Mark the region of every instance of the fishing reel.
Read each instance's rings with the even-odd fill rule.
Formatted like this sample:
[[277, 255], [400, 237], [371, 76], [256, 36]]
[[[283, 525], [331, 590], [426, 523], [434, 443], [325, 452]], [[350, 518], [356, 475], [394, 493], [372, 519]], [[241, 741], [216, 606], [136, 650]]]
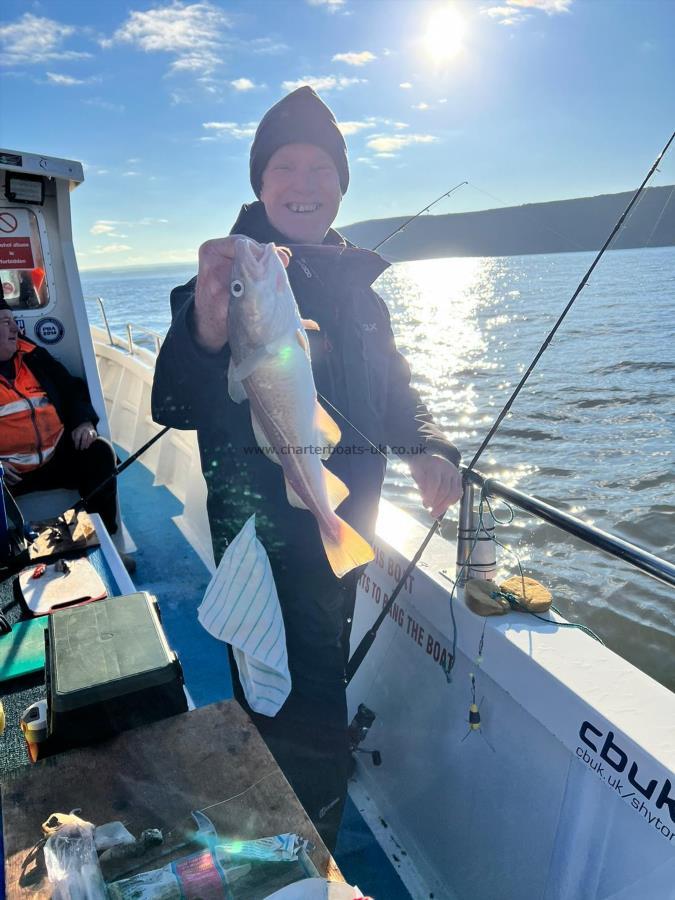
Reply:
[[361, 703], [348, 729], [349, 744], [351, 753], [359, 752], [369, 754], [371, 757], [373, 765], [377, 766], [381, 765], [382, 759], [379, 750], [369, 750], [359, 746], [366, 737], [377, 715], [365, 705]]

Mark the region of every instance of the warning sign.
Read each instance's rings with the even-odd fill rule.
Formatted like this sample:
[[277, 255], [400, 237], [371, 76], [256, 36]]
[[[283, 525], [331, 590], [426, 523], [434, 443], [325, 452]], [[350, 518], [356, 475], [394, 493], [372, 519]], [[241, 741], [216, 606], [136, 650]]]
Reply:
[[9, 269], [15, 269], [34, 268], [33, 256], [30, 237], [4, 237], [0, 234], [0, 268]]

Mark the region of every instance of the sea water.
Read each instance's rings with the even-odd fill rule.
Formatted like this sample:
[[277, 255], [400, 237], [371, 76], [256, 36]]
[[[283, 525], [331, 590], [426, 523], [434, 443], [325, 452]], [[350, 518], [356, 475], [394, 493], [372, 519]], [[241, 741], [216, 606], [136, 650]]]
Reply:
[[[500, 480], [671, 561], [675, 560], [675, 300], [675, 248], [609, 251], [599, 265], [476, 468]], [[468, 462], [593, 259], [591, 252], [510, 257], [437, 259], [393, 264], [374, 285], [389, 305], [398, 346], [412, 366], [414, 385]], [[516, 574], [519, 561], [526, 573], [551, 587], [556, 605], [568, 619], [589, 625], [614, 650], [671, 688], [675, 688], [675, 591], [542, 522], [516, 510], [512, 523], [498, 527], [498, 538], [511, 549], [500, 553], [501, 570]], [[185, 266], [130, 272], [83, 273], [83, 285], [91, 322], [101, 322], [95, 297], [103, 297], [111, 329], [121, 334], [129, 321], [164, 334], [170, 323], [169, 290], [194, 276], [195, 267]], [[431, 524], [403, 462], [393, 457], [388, 468], [384, 494], [421, 521]], [[452, 512], [442, 530], [449, 541], [456, 535]], [[510, 511], [498, 504], [495, 510], [501, 519], [510, 519]], [[453, 566], [453, 549], [448, 547], [448, 565]]]

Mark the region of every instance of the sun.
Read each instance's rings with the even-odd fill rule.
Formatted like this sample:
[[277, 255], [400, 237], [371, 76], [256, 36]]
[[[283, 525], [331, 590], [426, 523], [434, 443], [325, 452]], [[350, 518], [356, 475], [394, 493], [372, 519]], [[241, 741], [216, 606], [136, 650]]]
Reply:
[[426, 31], [423, 40], [425, 51], [434, 63], [441, 64], [450, 61], [461, 51], [466, 28], [465, 20], [454, 4], [447, 4], [435, 11], [429, 18]]

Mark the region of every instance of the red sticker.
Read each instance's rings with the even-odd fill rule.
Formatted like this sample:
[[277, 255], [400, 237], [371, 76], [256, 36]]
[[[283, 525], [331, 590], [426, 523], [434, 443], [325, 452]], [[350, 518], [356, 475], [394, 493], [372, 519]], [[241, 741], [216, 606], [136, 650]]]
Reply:
[[0, 267], [7, 269], [33, 269], [35, 265], [33, 257], [30, 237], [17, 237], [11, 238], [0, 238]]

